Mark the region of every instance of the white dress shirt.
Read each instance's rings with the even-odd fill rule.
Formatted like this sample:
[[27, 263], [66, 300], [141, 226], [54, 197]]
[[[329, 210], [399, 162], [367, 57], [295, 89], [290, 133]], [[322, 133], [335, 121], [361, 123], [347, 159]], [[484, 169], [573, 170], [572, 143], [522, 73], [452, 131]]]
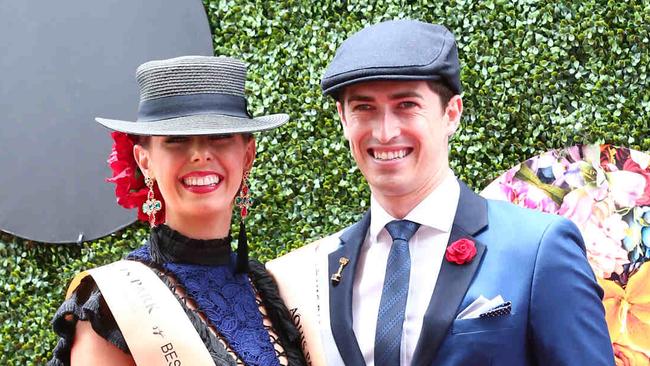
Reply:
[[[401, 365], [410, 365], [420, 334], [424, 316], [434, 289], [446, 248], [457, 207], [460, 191], [460, 186], [451, 170], [441, 184], [403, 218], [418, 223], [420, 227], [409, 242], [411, 265], [409, 288], [402, 333], [400, 361]], [[374, 350], [377, 319], [388, 257], [393, 240], [385, 228], [386, 224], [395, 219], [376, 201], [375, 197], [371, 197], [371, 221], [369, 229], [360, 252], [359, 261], [353, 286], [352, 310], [353, 314], [353, 329], [367, 366], [374, 366]]]

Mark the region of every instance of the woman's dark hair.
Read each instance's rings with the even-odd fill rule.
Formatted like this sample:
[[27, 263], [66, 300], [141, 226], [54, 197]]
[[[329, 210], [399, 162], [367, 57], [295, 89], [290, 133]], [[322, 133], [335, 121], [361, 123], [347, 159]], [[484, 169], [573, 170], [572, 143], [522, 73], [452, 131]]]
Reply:
[[134, 144], [136, 144], [141, 145], [141, 146], [146, 148], [149, 146], [151, 138], [151, 136], [139, 135], [130, 135], [130, 136], [134, 142]]

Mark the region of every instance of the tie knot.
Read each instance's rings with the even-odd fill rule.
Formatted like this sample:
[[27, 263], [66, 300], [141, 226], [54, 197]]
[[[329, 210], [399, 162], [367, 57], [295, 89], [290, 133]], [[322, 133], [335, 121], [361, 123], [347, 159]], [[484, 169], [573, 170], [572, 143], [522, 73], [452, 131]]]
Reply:
[[390, 235], [393, 241], [400, 239], [408, 242], [418, 229], [420, 224], [407, 220], [395, 220], [386, 224], [386, 228]]

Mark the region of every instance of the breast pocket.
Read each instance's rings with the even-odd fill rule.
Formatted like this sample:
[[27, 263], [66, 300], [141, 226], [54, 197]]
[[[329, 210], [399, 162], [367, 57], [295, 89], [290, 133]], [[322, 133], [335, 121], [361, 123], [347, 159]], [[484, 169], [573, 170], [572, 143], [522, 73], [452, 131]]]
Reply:
[[493, 332], [511, 329], [515, 328], [517, 319], [517, 315], [513, 313], [510, 314], [496, 317], [465, 319], [456, 319], [452, 324], [452, 334], [480, 333], [481, 332]]

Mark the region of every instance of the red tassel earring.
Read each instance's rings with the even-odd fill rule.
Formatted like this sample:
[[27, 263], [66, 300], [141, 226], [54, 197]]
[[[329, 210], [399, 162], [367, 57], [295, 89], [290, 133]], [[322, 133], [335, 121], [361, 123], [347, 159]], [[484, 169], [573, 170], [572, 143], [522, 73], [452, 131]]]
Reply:
[[244, 221], [245, 217], [248, 215], [250, 207], [252, 206], [253, 201], [250, 195], [249, 186], [248, 184], [249, 172], [245, 171], [243, 175], [241, 187], [238, 195], [235, 200], [235, 203], [240, 210], [240, 224], [238, 240], [237, 255], [237, 263], [236, 267], [238, 272], [248, 272], [248, 252], [247, 239]]

